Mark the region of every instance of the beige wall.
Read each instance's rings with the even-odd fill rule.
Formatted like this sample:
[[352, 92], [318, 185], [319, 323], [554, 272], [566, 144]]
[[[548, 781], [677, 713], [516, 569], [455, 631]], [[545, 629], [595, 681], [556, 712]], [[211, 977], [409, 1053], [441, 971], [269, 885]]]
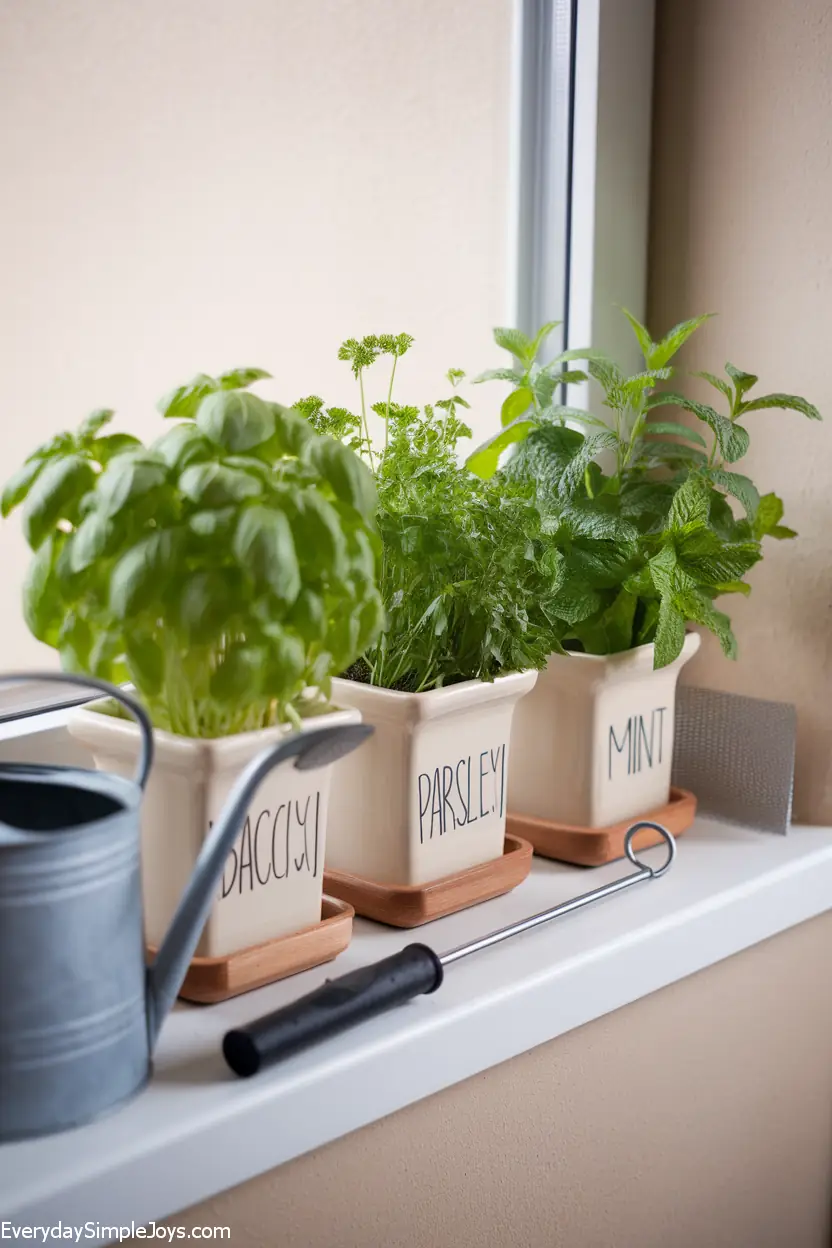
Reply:
[[832, 982], [825, 972], [832, 935], [832, 916], [821, 917], [427, 1100], [169, 1220], [172, 1225], [229, 1226], [236, 1248], [784, 1248], [829, 1248], [832, 1204]]
[[[236, 1244], [290, 1248], [474, 1248], [784, 1248], [829, 1248], [832, 1201], [832, 1058], [832, 992], [826, 967], [832, 924], [827, 915], [235, 1190], [171, 1221], [231, 1225]], [[691, 368], [720, 366], [726, 359], [760, 373], [767, 388], [802, 391], [829, 413], [822, 428], [776, 411], [755, 416], [749, 471], [764, 489], [778, 488], [800, 541], [772, 548], [753, 575], [754, 595], [733, 607], [742, 660], [732, 666], [708, 644], [690, 676], [721, 687], [798, 702], [800, 715], [797, 815], [832, 821], [831, 586], [826, 537], [832, 517], [832, 387], [827, 366], [832, 259], [829, 200], [832, 193], [832, 25], [826, 0], [660, 0], [652, 238], [651, 323], [657, 330], [699, 310], [720, 311], [686, 359]]]
[[720, 313], [693, 341], [684, 360], [687, 368], [720, 371], [726, 360], [760, 375], [764, 389], [802, 393], [820, 407], [827, 421], [820, 427], [788, 412], [760, 412], [747, 419], [753, 442], [744, 469], [764, 491], [774, 489], [786, 502], [786, 522], [801, 534], [797, 542], [767, 543], [765, 561], [751, 572], [752, 597], [729, 602], [740, 646], [739, 662], [727, 663], [711, 639], [684, 676], [690, 682], [797, 703], [800, 721], [794, 814], [799, 820], [832, 823], [832, 521], [832, 371], [830, 367], [830, 311], [832, 300], [832, 7], [824, 0], [663, 0], [658, 5], [651, 252], [650, 319], [657, 332], [696, 312]]
[[[347, 366], [336, 361], [337, 345], [350, 334], [407, 330], [417, 337], [417, 351], [400, 370], [401, 394], [423, 402], [443, 395], [442, 378], [449, 365], [479, 371], [494, 359], [489, 330], [505, 318], [511, 0], [418, 0], [418, 4], [368, 0], [0, 0], [0, 164], [4, 179], [0, 209], [0, 477], [4, 480], [37, 443], [99, 406], [117, 407], [122, 426], [149, 438], [162, 425], [152, 406], [166, 389], [197, 371], [214, 371], [242, 363], [268, 368], [277, 378], [266, 392], [287, 403], [312, 392], [346, 403], [355, 395]], [[0, 525], [3, 608], [0, 635], [4, 667], [56, 657], [29, 639], [19, 612], [19, 589], [27, 557], [17, 518]], [[471, 391], [483, 408], [481, 431], [491, 427], [493, 403], [485, 387]]]

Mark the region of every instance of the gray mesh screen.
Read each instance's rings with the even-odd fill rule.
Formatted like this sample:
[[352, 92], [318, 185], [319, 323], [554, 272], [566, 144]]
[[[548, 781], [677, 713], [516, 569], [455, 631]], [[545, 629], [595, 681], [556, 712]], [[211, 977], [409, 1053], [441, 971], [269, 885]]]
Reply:
[[785, 834], [790, 825], [794, 774], [796, 727], [796, 710], [792, 704], [774, 702], [691, 686], [679, 686], [676, 698], [675, 738], [672, 778], [673, 785], [693, 791], [698, 800], [698, 812], [762, 831]]

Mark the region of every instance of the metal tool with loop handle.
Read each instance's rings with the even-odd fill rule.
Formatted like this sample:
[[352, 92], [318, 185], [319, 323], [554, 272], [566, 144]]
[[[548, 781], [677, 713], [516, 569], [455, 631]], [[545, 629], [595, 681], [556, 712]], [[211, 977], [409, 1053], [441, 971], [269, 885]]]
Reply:
[[[624, 845], [626, 857], [638, 869], [622, 878], [440, 954], [421, 943], [411, 944], [392, 956], [325, 983], [310, 994], [242, 1028], [231, 1030], [224, 1036], [223, 1051], [227, 1063], [238, 1076], [246, 1077], [412, 998], [438, 990], [444, 980], [444, 969], [461, 959], [630, 888], [638, 883], [659, 878], [668, 871], [676, 856], [676, 840], [666, 828], [652, 821], [640, 821], [627, 830]], [[639, 831], [649, 828], [660, 833], [667, 847], [667, 858], [658, 868], [639, 861], [632, 846]]]

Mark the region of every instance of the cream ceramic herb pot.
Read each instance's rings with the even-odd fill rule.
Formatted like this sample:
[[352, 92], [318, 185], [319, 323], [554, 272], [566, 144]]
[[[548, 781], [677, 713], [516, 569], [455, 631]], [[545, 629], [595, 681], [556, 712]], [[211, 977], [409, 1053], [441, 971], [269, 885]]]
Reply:
[[[320, 922], [331, 766], [304, 773], [289, 765], [276, 767], [259, 786], [228, 855], [195, 955], [218, 958]], [[265, 748], [292, 734], [288, 726], [215, 739], [191, 739], [160, 731], [155, 732], [156, 753], [141, 812], [144, 923], [148, 945], [158, 947], [204, 843], [241, 771]], [[140, 745], [138, 731], [132, 723], [85, 708], [70, 716], [69, 732], [89, 748], [99, 769], [125, 776], [133, 772]], [[303, 720], [303, 732], [360, 721], [360, 711], [348, 707]]]
[[508, 792], [511, 813], [598, 829], [655, 810], [669, 801], [674, 738], [675, 691], [680, 669], [699, 649], [700, 636], [690, 632], [677, 661], [654, 671], [652, 643], [610, 656], [552, 655], [531, 694], [518, 707], [514, 723]]
[[333, 680], [333, 697], [339, 704], [352, 706], [376, 731], [347, 767], [337, 763], [333, 777], [333, 806], [327, 844], [326, 867], [382, 883], [418, 886], [502, 856], [504, 844], [510, 737], [515, 706], [535, 686], [536, 671], [499, 676], [493, 683], [470, 681], [419, 694], [396, 692], [346, 680]]

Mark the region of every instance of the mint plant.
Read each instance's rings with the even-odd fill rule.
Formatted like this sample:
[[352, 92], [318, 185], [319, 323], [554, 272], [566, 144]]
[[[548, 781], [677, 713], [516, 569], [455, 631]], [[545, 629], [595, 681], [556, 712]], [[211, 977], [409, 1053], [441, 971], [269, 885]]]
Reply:
[[118, 682], [132, 680], [159, 728], [194, 737], [223, 736], [286, 722], [298, 725], [301, 715], [324, 707], [332, 678], [375, 640], [384, 616], [375, 580], [378, 537], [375, 524], [376, 494], [371, 473], [353, 452], [333, 438], [316, 434], [301, 414], [248, 393], [247, 386], [269, 375], [259, 369], [240, 369], [215, 378], [201, 375], [170, 393], [159, 405], [162, 416], [178, 421], [148, 448], [131, 435], [102, 433], [114, 412], [96, 411], [73, 433], [61, 433], [32, 453], [1, 496], [3, 517], [23, 504], [23, 530], [34, 554], [24, 589], [24, 617], [35, 638], [59, 650], [63, 667]]
[[[773, 492], [761, 495], [752, 481], [732, 467], [747, 453], [750, 437], [744, 420], [758, 410], [781, 407], [820, 420], [818, 409], [800, 396], [780, 393], [751, 397], [758, 377], [727, 364], [724, 376], [699, 374], [719, 395], [725, 411], [658, 387], [673, 376], [672, 358], [708, 317], [702, 316], [680, 323], [657, 343], [632, 315], [625, 312], [643, 354], [644, 370], [630, 377], [602, 353], [589, 349], [566, 352], [545, 366], [537, 363], [540, 347], [555, 325], [545, 325], [533, 340], [516, 330], [495, 329], [495, 341], [514, 356], [513, 367], [484, 373], [474, 381], [509, 380], [513, 388], [502, 406], [502, 429], [467, 458], [470, 469], [485, 479], [533, 483], [547, 529], [557, 546], [555, 592], [547, 607], [558, 615], [558, 647], [605, 655], [654, 641], [654, 667], [663, 667], [680, 655], [688, 623], [703, 625], [716, 634], [727, 656], [736, 657], [736, 641], [727, 615], [713, 604], [725, 594], [751, 592], [745, 575], [762, 556], [763, 538], [791, 539], [796, 533], [782, 524], [783, 503]], [[607, 419], [554, 401], [562, 382], [585, 382], [591, 377], [600, 383]], [[677, 421], [651, 418], [658, 408], [684, 408], [704, 426], [702, 432]], [[564, 361], [585, 360], [587, 368], [563, 372]], [[498, 468], [504, 451], [513, 450], [505, 468]]]
[[[385, 629], [346, 674], [384, 688], [420, 692], [467, 679], [492, 680], [503, 672], [543, 667], [556, 639], [548, 607], [556, 586], [557, 550], [543, 529], [533, 484], [522, 480], [483, 480], [458, 464], [457, 442], [472, 435], [462, 416], [469, 403], [456, 390], [465, 375], [458, 369], [448, 370], [449, 394], [432, 404], [421, 407], [393, 402], [393, 387], [397, 365], [413, 344], [412, 336], [384, 334], [345, 341], [338, 355], [349, 364], [359, 386], [360, 412], [327, 407], [317, 395], [295, 404], [317, 430], [336, 436], [363, 456], [374, 472], [378, 498], [377, 521], [381, 539], [380, 589], [388, 621]], [[370, 404], [366, 396], [368, 370], [384, 360], [391, 366], [379, 400]], [[370, 437], [369, 413], [383, 421], [385, 445], [376, 452]]]

